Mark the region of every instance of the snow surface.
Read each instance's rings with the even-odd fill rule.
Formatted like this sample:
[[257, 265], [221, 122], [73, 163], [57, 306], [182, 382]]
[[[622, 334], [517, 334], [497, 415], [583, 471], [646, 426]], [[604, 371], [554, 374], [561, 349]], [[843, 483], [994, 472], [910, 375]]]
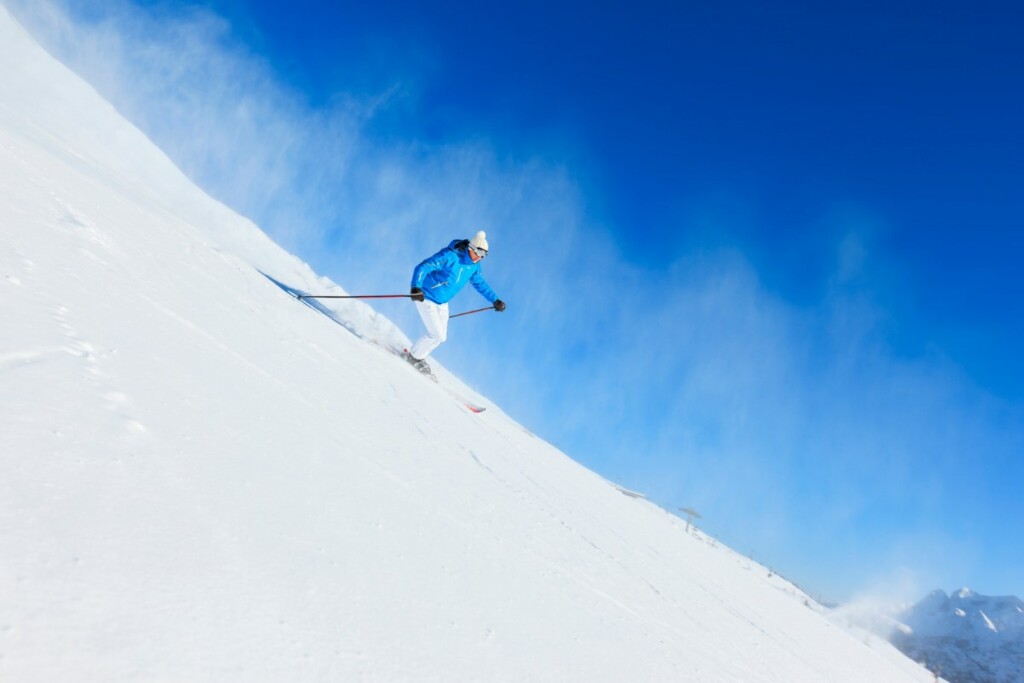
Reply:
[[488, 412], [472, 415], [443, 389], [473, 394], [443, 369], [438, 387], [380, 348], [408, 342], [390, 322], [359, 302], [313, 309], [291, 298], [276, 282], [306, 292], [342, 291], [270, 241], [260, 230], [199, 191], [160, 152], [83, 82], [51, 58], [0, 7], [0, 681], [411, 681], [929, 681], [932, 676], [878, 639], [849, 634], [792, 584], [707, 537], [646, 500], [630, 497], [537, 438], [480, 396]]

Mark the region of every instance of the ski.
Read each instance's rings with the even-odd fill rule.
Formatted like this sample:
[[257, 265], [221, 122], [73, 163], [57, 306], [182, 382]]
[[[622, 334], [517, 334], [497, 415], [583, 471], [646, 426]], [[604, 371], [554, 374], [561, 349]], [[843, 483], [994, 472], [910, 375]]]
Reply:
[[462, 396], [448, 387], [442, 385], [436, 376], [429, 370], [429, 366], [426, 367], [426, 371], [417, 368], [413, 362], [409, 360], [410, 356], [407, 349], [400, 349], [394, 348], [377, 340], [369, 340], [376, 346], [396, 356], [415, 370], [425, 378], [433, 382], [459, 404], [474, 414], [484, 413], [487, 409], [483, 406]]
[[454, 399], [461, 404], [467, 409], [476, 414], [484, 413], [486, 408], [466, 399], [447, 387], [441, 385], [438, 379], [431, 371], [428, 364], [423, 360], [417, 360], [412, 357], [408, 349], [404, 349], [400, 352], [392, 351], [421, 374], [428, 378], [440, 387]]

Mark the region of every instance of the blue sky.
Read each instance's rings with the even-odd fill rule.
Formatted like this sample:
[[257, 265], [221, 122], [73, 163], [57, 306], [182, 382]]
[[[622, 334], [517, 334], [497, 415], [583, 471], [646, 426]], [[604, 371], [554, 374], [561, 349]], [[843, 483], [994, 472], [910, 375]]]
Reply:
[[[497, 3], [178, 1], [37, 2], [3, 0], [49, 48], [80, 72], [212, 194], [253, 219], [280, 243], [352, 292], [404, 292], [414, 263], [455, 237], [486, 228], [493, 248], [484, 273], [509, 306], [507, 314], [459, 319], [437, 356], [534, 430], [587, 466], [671, 508], [695, 505], [709, 531], [827, 599], [902, 589], [915, 599], [934, 587], [1024, 596], [1024, 495], [1024, 377], [1021, 254], [1024, 248], [1024, 46], [1016, 34], [1024, 13], [1010, 3], [679, 3], [529, 2]], [[414, 337], [420, 324], [408, 306], [378, 306]], [[475, 308], [480, 301], [469, 291], [452, 308]]]

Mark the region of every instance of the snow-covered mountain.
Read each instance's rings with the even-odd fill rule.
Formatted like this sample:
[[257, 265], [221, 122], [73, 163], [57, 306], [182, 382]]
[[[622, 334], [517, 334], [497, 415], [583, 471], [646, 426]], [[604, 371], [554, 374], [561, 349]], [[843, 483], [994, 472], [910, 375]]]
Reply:
[[[628, 496], [527, 431], [441, 368], [433, 385], [383, 348], [408, 342], [389, 321], [358, 302], [308, 307], [283, 290], [341, 292], [250, 224], [194, 187], [165, 156], [82, 81], [44, 53], [0, 7], [0, 681], [461, 681], [929, 681], [932, 676], [881, 640], [848, 632], [788, 581], [717, 543], [646, 500]], [[449, 392], [470, 396], [489, 409], [480, 415], [469, 412]]]
[[942, 672], [943, 677], [955, 683], [1021, 683], [1024, 679], [1024, 602], [1015, 597], [990, 597], [977, 594], [965, 588], [950, 596], [940, 590], [932, 592], [918, 603], [896, 616], [905, 625], [893, 633], [891, 641], [911, 658], [927, 663], [930, 669]]

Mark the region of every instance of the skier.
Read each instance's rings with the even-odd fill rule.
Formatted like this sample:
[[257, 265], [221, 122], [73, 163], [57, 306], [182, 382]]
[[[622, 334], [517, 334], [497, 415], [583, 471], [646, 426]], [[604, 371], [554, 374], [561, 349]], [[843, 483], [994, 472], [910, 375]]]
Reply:
[[427, 331], [413, 344], [411, 350], [403, 351], [403, 357], [418, 370], [425, 374], [430, 374], [430, 368], [425, 359], [435, 349], [446, 340], [449, 315], [448, 302], [469, 282], [499, 313], [507, 308], [486, 282], [480, 271], [480, 261], [488, 255], [488, 244], [485, 231], [478, 231], [472, 239], [453, 240], [448, 246], [422, 262], [414, 269], [410, 293]]

